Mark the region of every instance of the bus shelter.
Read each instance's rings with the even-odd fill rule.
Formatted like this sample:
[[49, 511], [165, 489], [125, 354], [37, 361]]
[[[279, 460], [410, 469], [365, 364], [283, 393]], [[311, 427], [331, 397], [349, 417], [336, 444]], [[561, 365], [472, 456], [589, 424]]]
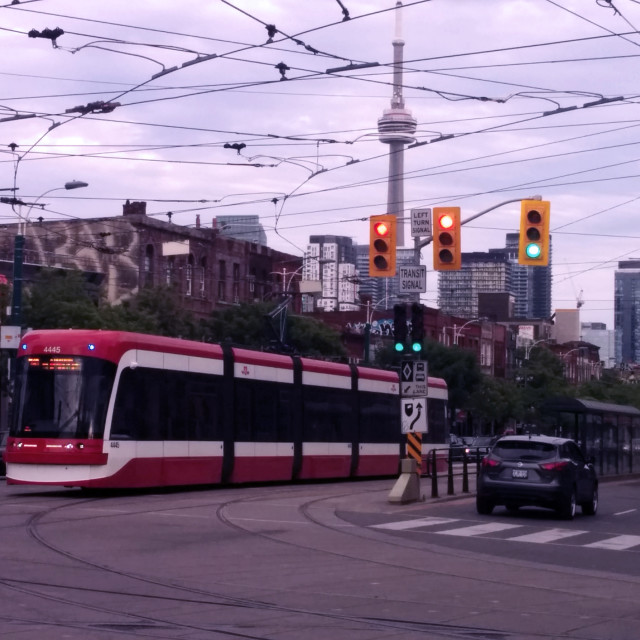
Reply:
[[640, 409], [626, 405], [619, 405], [578, 398], [561, 397], [548, 400], [540, 407], [546, 422], [554, 435], [571, 438], [577, 441], [587, 457], [594, 456], [596, 469], [600, 475], [613, 475], [640, 472]]

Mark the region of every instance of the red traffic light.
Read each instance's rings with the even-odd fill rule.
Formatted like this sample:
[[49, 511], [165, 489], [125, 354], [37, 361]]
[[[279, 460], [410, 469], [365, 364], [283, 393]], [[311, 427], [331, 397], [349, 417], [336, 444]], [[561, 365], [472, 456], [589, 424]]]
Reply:
[[454, 221], [453, 217], [449, 214], [442, 214], [438, 220], [438, 224], [441, 229], [450, 229], [454, 226]]
[[377, 235], [381, 237], [385, 237], [389, 235], [390, 231], [389, 225], [385, 222], [378, 222], [373, 225], [374, 231]]
[[434, 270], [459, 270], [461, 267], [461, 230], [460, 207], [438, 207], [433, 209], [433, 248]]
[[370, 277], [391, 277], [396, 275], [396, 230], [397, 220], [395, 215], [389, 214], [371, 216], [370, 223], [369, 264], [369, 273]]

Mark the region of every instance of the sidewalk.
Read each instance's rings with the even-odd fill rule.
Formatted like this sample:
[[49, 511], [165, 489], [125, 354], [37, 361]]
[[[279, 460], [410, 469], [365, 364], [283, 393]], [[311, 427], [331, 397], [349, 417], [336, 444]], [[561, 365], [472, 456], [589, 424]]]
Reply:
[[392, 486], [389, 496], [389, 502], [396, 504], [405, 504], [415, 502], [433, 501], [453, 498], [457, 496], [470, 496], [475, 494], [476, 487], [477, 465], [465, 465], [461, 463], [434, 469], [434, 465], [427, 465], [427, 470], [422, 475], [418, 476], [415, 459], [407, 458], [401, 461], [401, 473]]
[[476, 489], [476, 481], [477, 477], [475, 467], [468, 470], [466, 478], [463, 473], [462, 465], [454, 465], [453, 472], [450, 476], [447, 472], [440, 472], [433, 475], [422, 475], [420, 478], [420, 485], [421, 493], [425, 498], [425, 500], [435, 500], [455, 497], [475, 495]]

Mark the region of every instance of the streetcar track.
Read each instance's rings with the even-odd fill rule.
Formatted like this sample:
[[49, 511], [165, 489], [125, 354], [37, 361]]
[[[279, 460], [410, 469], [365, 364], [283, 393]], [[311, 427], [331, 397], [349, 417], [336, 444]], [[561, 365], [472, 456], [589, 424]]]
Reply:
[[[282, 540], [267, 533], [254, 531], [238, 524], [223, 514], [224, 509], [234, 504], [255, 501], [262, 498], [252, 498], [248, 500], [235, 500], [222, 504], [218, 509], [219, 517], [229, 526], [246, 534], [263, 538], [281, 544], [301, 549], [319, 551], [346, 559], [360, 561], [365, 560], [370, 564], [398, 567], [397, 562], [391, 563], [380, 560], [361, 557], [323, 548], [316, 548], [306, 544]], [[312, 499], [298, 506], [297, 510], [310, 522], [332, 532], [370, 540], [374, 538], [379, 542], [397, 547], [396, 541], [392, 542], [369, 531], [358, 527], [347, 528], [328, 525], [312, 515], [309, 511], [315, 504], [351, 495], [350, 492]], [[510, 633], [476, 627], [404, 621], [407, 625], [417, 625], [432, 624], [431, 630], [446, 631], [445, 635], [457, 635], [462, 638], [468, 638], [470, 633], [483, 640], [517, 637]], [[413, 564], [402, 566], [404, 570], [436, 576], [460, 577], [467, 580], [480, 582], [483, 587], [491, 583], [501, 586], [502, 582], [485, 577], [481, 579], [442, 571], [418, 569]], [[561, 639], [565, 638], [575, 640], [587, 639], [591, 637], [576, 635], [577, 629], [572, 629], [566, 634], [556, 633], [548, 634], [527, 632], [532, 637]], [[566, 591], [553, 588], [524, 585], [537, 591], [566, 594]], [[442, 547], [437, 547], [437, 553], [460, 557], [460, 551], [451, 552]], [[426, 549], [426, 545], [411, 545], [416, 549]], [[555, 567], [550, 568], [557, 571]]]
[[[52, 552], [79, 563], [129, 579], [176, 591], [218, 598], [224, 602], [201, 601], [170, 596], [157, 596], [132, 593], [132, 597], [156, 597], [174, 602], [270, 610], [292, 614], [297, 614], [341, 621], [368, 627], [406, 631], [417, 631], [431, 634], [435, 632], [444, 637], [467, 638], [473, 637], [482, 640], [506, 640], [512, 635], [502, 633], [498, 634], [493, 630], [451, 625], [402, 620], [382, 619], [316, 611], [267, 603], [259, 600], [232, 597], [210, 591], [177, 585], [108, 566], [76, 555], [51, 543], [43, 537], [38, 528], [43, 518], [72, 506], [83, 506], [100, 499], [96, 498], [57, 505], [33, 515], [26, 524], [27, 532], [34, 541]], [[267, 640], [263, 637], [244, 634], [220, 628], [203, 627], [174, 622], [161, 618], [125, 613], [118, 610], [86, 604], [58, 596], [43, 593], [26, 585], [35, 586], [31, 581], [19, 584], [10, 580], [0, 580], [5, 587], [62, 604], [70, 605], [100, 613], [124, 616], [132, 619], [133, 623], [112, 623], [116, 627], [127, 626], [127, 631], [155, 628], [167, 628], [200, 630], [219, 633], [248, 640]], [[226, 525], [248, 532], [229, 521], [221, 514], [225, 506], [247, 501], [243, 498], [218, 504], [217, 517]], [[280, 495], [298, 495], [295, 489], [284, 490]], [[75, 587], [82, 592], [92, 591], [84, 587]], [[340, 497], [347, 494], [337, 494], [329, 498]], [[143, 638], [148, 634], [135, 633]], [[66, 588], [60, 585], [51, 585], [57, 588]], [[315, 500], [324, 500], [326, 496]], [[151, 512], [156, 510], [146, 509]]]
[[[102, 499], [93, 498], [54, 506], [32, 515], [24, 526], [30, 537], [38, 544], [52, 552], [78, 563], [131, 580], [169, 590], [169, 595], [145, 594], [129, 591], [92, 590], [87, 588], [7, 579], [0, 580], [4, 587], [56, 602], [96, 612], [129, 618], [131, 622], [100, 623], [106, 629], [115, 632], [135, 632], [137, 636], [148, 637], [148, 629], [186, 629], [211, 632], [249, 640], [266, 640], [265, 637], [245, 634], [221, 627], [207, 627], [175, 622], [159, 617], [145, 616], [88, 604], [38, 591], [37, 587], [75, 590], [83, 592], [91, 591], [132, 598], [154, 599], [207, 606], [236, 607], [244, 609], [265, 609], [284, 613], [310, 616], [359, 625], [363, 627], [429, 634], [430, 638], [441, 637], [483, 640], [506, 640], [518, 637], [510, 632], [473, 626], [348, 615], [283, 606], [255, 599], [234, 597], [208, 590], [184, 586], [123, 570], [81, 557], [48, 541], [41, 530], [44, 518], [71, 507], [88, 505]], [[231, 500], [171, 508], [163, 507], [162, 511], [176, 511], [193, 507], [216, 506], [215, 516], [222, 524], [246, 535], [260, 537], [270, 541], [305, 550], [312, 550], [345, 558], [388, 567], [390, 563], [347, 554], [283, 540], [266, 532], [257, 532], [239, 524], [228, 514], [233, 505], [264, 500], [264, 495], [250, 497], [240, 496]], [[351, 495], [352, 491], [314, 497], [295, 507], [305, 521], [334, 533], [375, 540], [387, 544], [393, 544], [390, 540], [355, 526], [350, 528], [332, 526], [317, 518], [311, 511], [320, 503]], [[282, 487], [275, 497], [271, 487], [269, 495], [272, 500], [300, 496], [299, 487]], [[528, 633], [532, 638], [569, 638], [576, 640], [588, 638], [577, 634], [575, 628], [569, 635], [558, 634]], [[131, 516], [159, 511], [147, 508], [143, 510], [100, 515], [90, 517]], [[436, 576], [445, 572], [420, 570], [408, 565], [405, 569]], [[200, 595], [203, 599], [177, 597], [178, 593]], [[98, 630], [95, 623], [76, 627]], [[485, 578], [480, 583], [484, 586], [493, 581]], [[65, 520], [54, 520], [58, 525]], [[338, 518], [335, 508], [332, 513]], [[461, 576], [469, 580], [475, 579]]]

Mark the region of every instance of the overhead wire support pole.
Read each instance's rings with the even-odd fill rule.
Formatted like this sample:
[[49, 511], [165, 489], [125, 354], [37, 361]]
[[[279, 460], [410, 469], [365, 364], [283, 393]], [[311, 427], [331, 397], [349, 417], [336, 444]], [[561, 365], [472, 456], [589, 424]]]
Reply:
[[[523, 197], [507, 200], [499, 203], [471, 216], [460, 223], [462, 225], [466, 224], [489, 212], [505, 205], [526, 200], [542, 200], [542, 196], [538, 195], [521, 198]], [[416, 238], [415, 250], [417, 251], [430, 243], [433, 239], [433, 235], [429, 235], [420, 241]]]

